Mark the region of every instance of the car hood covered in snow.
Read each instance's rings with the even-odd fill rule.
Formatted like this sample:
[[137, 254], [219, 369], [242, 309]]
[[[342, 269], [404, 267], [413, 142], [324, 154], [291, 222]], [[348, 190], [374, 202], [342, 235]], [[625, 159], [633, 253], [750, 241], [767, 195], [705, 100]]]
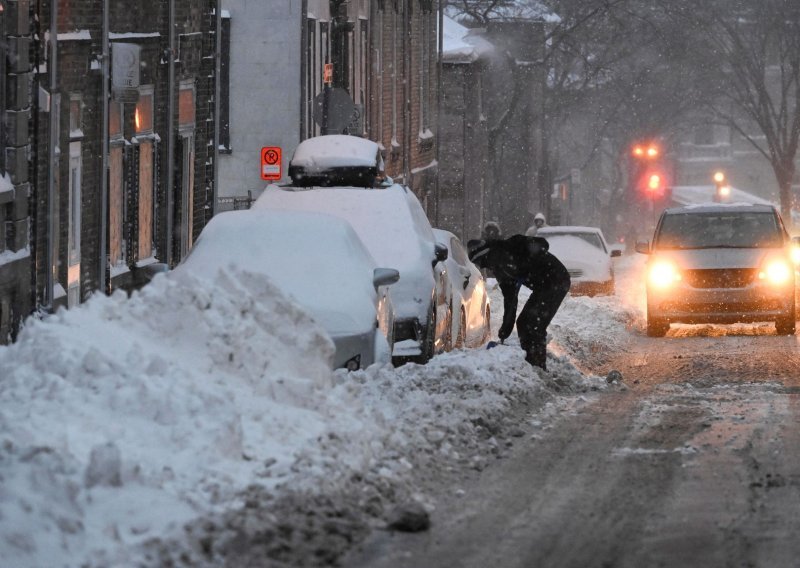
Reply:
[[372, 281], [375, 263], [349, 225], [338, 218], [316, 213], [277, 214], [272, 211], [250, 211], [224, 212], [214, 217], [204, 230], [187, 259], [175, 270], [184, 270], [211, 280], [220, 271], [236, 269], [267, 275], [281, 290], [292, 298], [332, 335], [363, 332], [374, 327], [376, 319], [376, 294]]

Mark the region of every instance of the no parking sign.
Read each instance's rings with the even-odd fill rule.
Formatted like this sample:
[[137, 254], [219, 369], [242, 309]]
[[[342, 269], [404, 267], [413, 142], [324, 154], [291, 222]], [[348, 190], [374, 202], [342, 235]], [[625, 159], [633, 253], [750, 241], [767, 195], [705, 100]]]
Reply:
[[282, 177], [282, 151], [280, 147], [263, 147], [261, 150], [261, 179], [267, 181], [279, 181]]

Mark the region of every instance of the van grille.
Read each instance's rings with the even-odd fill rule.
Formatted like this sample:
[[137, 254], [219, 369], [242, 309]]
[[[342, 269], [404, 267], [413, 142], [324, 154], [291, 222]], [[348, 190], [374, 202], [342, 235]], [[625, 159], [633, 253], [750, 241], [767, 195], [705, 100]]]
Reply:
[[572, 278], [579, 278], [583, 276], [583, 270], [581, 269], [568, 269], [569, 276]]
[[752, 283], [756, 277], [757, 269], [749, 268], [742, 269], [702, 269], [684, 270], [683, 275], [684, 281], [689, 285], [695, 288], [742, 288], [746, 287]]

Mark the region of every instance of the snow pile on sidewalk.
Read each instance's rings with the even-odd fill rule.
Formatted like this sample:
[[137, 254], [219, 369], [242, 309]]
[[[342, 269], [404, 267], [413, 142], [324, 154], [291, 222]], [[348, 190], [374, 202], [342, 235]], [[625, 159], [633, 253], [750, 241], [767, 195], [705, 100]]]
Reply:
[[[175, 273], [160, 278], [128, 300], [124, 295], [97, 296], [80, 307], [27, 326], [14, 346], [0, 348], [0, 554], [9, 566], [159, 566], [169, 563], [194, 566], [239, 565], [268, 557], [293, 565], [323, 565], [347, 547], [368, 518], [381, 519], [396, 503], [410, 500], [430, 504], [420, 488], [424, 476], [455, 468], [481, 469], [505, 450], [522, 421], [514, 412], [532, 413], [560, 394], [606, 388], [604, 378], [583, 375], [575, 366], [583, 355], [582, 338], [623, 339], [627, 311], [613, 303], [569, 298], [554, 323], [548, 374], [528, 366], [513, 334], [508, 345], [439, 355], [426, 366], [376, 367], [353, 373], [329, 371], [333, 345], [318, 326], [263, 277], [245, 273], [220, 275], [212, 287]], [[496, 309], [492, 329], [499, 329], [501, 309]], [[494, 306], [503, 306], [497, 290], [493, 291]]]
[[293, 452], [337, 422], [355, 430], [363, 427], [349, 410], [326, 396], [333, 386], [329, 362], [334, 347], [324, 332], [262, 277], [243, 274], [235, 278], [221, 276], [212, 290], [188, 278], [161, 278], [129, 300], [122, 294], [95, 297], [82, 306], [28, 326], [14, 346], [0, 348], [0, 555], [7, 566], [74, 566], [91, 557], [99, 564], [133, 565], [124, 552], [137, 543], [177, 528], [194, 517], [229, 504], [269, 460], [289, 467]]

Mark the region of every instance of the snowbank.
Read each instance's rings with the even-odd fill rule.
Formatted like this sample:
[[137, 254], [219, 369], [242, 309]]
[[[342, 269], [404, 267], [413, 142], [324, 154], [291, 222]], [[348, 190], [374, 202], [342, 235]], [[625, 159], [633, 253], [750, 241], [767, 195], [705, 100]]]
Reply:
[[[95, 297], [80, 307], [27, 326], [14, 346], [0, 348], [0, 554], [8, 566], [161, 566], [170, 562], [194, 566], [247, 565], [247, 553], [282, 559], [290, 565], [320, 565], [330, 560], [318, 552], [347, 546], [363, 517], [380, 518], [396, 503], [406, 498], [433, 505], [420, 488], [420, 476], [461, 467], [481, 469], [506, 450], [502, 440], [516, 426], [514, 410], [522, 407], [529, 413], [562, 395], [606, 388], [605, 378], [583, 375], [575, 364], [592, 366], [594, 343], [607, 350], [621, 347], [637, 311], [613, 299], [568, 298], [551, 326], [549, 374], [530, 368], [515, 342], [489, 350], [463, 350], [437, 356], [426, 366], [374, 367], [354, 373], [328, 371], [333, 345], [321, 329], [263, 277], [244, 273], [220, 275], [211, 287], [184, 274], [163, 275], [135, 296]], [[498, 330], [502, 309], [496, 309], [492, 328]], [[498, 289], [491, 292], [494, 305], [503, 305]], [[281, 496], [292, 496], [291, 506], [281, 505]]]
[[268, 460], [288, 467], [292, 452], [324, 431], [332, 420], [353, 420], [324, 395], [334, 386], [328, 364], [334, 348], [322, 330], [262, 277], [240, 274], [237, 279], [221, 276], [212, 290], [187, 277], [160, 278], [129, 301], [123, 294], [93, 298], [81, 307], [29, 325], [14, 346], [0, 348], [0, 556], [8, 566], [77, 566], [82, 559], [130, 565], [129, 548], [151, 537], [177, 530], [183, 523], [214, 508], [229, 506], [239, 489], [253, 482]]

